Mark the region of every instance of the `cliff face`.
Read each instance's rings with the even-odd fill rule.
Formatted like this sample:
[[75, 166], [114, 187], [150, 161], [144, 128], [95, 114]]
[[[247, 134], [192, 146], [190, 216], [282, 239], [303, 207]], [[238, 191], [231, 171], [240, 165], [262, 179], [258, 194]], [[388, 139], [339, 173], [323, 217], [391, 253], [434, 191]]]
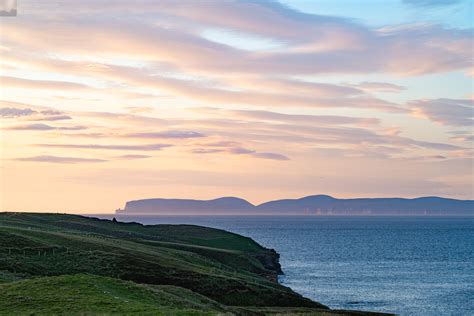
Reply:
[[262, 264], [265, 269], [269, 271], [269, 273], [260, 274], [273, 282], [278, 282], [278, 275], [282, 275], [283, 273], [279, 260], [280, 256], [274, 249], [264, 249], [266, 250], [256, 255], [257, 260]]
[[150, 199], [131, 201], [127, 202], [125, 209], [118, 214], [125, 215], [227, 215], [231, 214], [290, 215], [419, 215], [455, 215], [474, 216], [474, 200], [460, 200], [435, 197], [425, 197], [412, 199], [398, 198], [374, 198], [338, 199], [325, 195], [316, 195], [297, 199], [290, 199], [271, 201], [256, 206], [240, 198], [228, 197], [211, 200], [165, 199]]

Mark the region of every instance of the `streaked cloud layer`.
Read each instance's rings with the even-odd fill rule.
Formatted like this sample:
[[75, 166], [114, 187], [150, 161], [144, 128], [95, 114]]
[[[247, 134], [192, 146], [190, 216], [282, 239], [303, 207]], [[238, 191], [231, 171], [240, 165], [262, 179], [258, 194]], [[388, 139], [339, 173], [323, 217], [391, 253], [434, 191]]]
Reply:
[[[130, 199], [159, 196], [209, 198], [224, 195], [239, 195], [255, 202], [275, 198], [321, 193], [344, 197], [361, 196], [439, 195], [473, 199], [472, 160], [473, 93], [472, 88], [472, 30], [445, 23], [412, 20], [402, 24], [374, 25], [343, 15], [318, 13], [318, 1], [304, 9], [275, 1], [124, 1], [21, 1], [17, 17], [0, 18], [0, 74], [1, 93], [0, 112], [2, 151], [2, 209], [110, 211]], [[397, 6], [440, 11], [463, 5], [463, 1], [423, 1], [398, 1]], [[368, 8], [373, 4], [368, 0], [360, 5]]]

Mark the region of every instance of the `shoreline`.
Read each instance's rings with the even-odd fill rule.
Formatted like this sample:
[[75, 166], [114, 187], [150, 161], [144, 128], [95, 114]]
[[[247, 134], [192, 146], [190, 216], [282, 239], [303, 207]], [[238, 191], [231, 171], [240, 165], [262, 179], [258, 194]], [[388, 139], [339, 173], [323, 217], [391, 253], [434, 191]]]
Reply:
[[[128, 223], [84, 216], [49, 213], [38, 214], [30, 213], [0, 213], [0, 233], [7, 244], [3, 245], [0, 239], [0, 249], [7, 248], [5, 266], [3, 274], [7, 283], [0, 282], [0, 287], [11, 291], [20, 286], [27, 293], [32, 287], [40, 298], [46, 289], [40, 289], [51, 282], [64, 285], [68, 291], [75, 291], [75, 280], [79, 277], [84, 286], [92, 282], [106, 283], [116, 287], [123, 287], [124, 281], [146, 287], [172, 285], [216, 301], [216, 308], [227, 310], [233, 314], [241, 315], [253, 314], [258, 315], [306, 313], [313, 315], [340, 314], [345, 315], [390, 315], [385, 313], [332, 309], [318, 302], [305, 297], [279, 282], [278, 276], [283, 273], [279, 259], [280, 255], [274, 250], [262, 246], [250, 238], [225, 230], [193, 225], [144, 225], [136, 223]], [[49, 304], [43, 306], [44, 298], [32, 306], [35, 311], [48, 309]], [[204, 270], [198, 274], [190, 264], [199, 266]], [[82, 277], [78, 272], [87, 273], [95, 278]], [[54, 301], [63, 301], [61, 292]], [[15, 299], [2, 305], [17, 304]], [[73, 302], [69, 302], [70, 308], [78, 308]], [[183, 260], [187, 262], [184, 266], [176, 260]], [[94, 262], [99, 259], [104, 262], [99, 265]], [[171, 256], [178, 255], [171, 261]], [[39, 263], [42, 269], [36, 268]], [[99, 306], [85, 307], [104, 308]]]

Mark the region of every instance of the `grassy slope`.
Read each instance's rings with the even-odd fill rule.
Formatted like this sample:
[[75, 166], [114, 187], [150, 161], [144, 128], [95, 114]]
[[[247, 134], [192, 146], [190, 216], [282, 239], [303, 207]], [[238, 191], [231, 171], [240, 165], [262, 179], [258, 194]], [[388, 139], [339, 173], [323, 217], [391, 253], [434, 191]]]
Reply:
[[138, 224], [126, 224], [71, 215], [45, 214], [2, 213], [0, 217], [0, 269], [16, 273], [21, 273], [31, 276], [47, 276], [67, 274], [88, 273], [134, 281], [140, 283], [178, 285], [192, 290], [228, 305], [263, 305], [320, 307], [321, 306], [298, 295], [289, 289], [261, 277], [272, 272], [264, 268], [255, 257], [268, 251], [248, 238], [218, 230], [193, 226], [173, 226], [167, 225], [145, 226]]
[[4, 284], [0, 284], [0, 293], [2, 293], [2, 300], [0, 300], [0, 314], [9, 315], [27, 314], [34, 310], [35, 315], [46, 315], [66, 313], [73, 314], [95, 314], [104, 312], [125, 314], [130, 313], [137, 313], [151, 315], [214, 315], [220, 313], [225, 313], [225, 309], [217, 303], [203, 296], [182, 288], [170, 286], [148, 286], [106, 277], [78, 274], [32, 279]]
[[[48, 313], [47, 307], [69, 312], [69, 305], [76, 305], [67, 300], [75, 295], [84, 294], [78, 298], [82, 302], [91, 302], [91, 312], [104, 311], [111, 312], [115, 309], [120, 312], [128, 312], [124, 308], [167, 310], [162, 303], [166, 302], [173, 311], [187, 313], [186, 309], [206, 312], [257, 313], [290, 312], [294, 308], [308, 308], [320, 312], [325, 306], [302, 297], [290, 289], [268, 279], [279, 271], [279, 266], [274, 264], [274, 252], [262, 247], [249, 238], [220, 230], [188, 225], [161, 225], [145, 226], [135, 223], [119, 223], [73, 215], [56, 214], [0, 213], [0, 282], [13, 282], [0, 286], [0, 295], [10, 295], [9, 303], [0, 303], [0, 311], [25, 305], [25, 312], [34, 305], [46, 310], [40, 312]], [[105, 292], [123, 294], [128, 303], [96, 293], [103, 285]], [[180, 296], [179, 302], [169, 300], [169, 289], [173, 289], [175, 296]], [[205, 307], [195, 303], [198, 298], [205, 301]], [[47, 303], [48, 299], [58, 300], [58, 305]], [[92, 292], [82, 291], [81, 287], [92, 288]], [[36, 278], [41, 276], [62, 276], [54, 278]], [[246, 306], [241, 308], [226, 306]]]

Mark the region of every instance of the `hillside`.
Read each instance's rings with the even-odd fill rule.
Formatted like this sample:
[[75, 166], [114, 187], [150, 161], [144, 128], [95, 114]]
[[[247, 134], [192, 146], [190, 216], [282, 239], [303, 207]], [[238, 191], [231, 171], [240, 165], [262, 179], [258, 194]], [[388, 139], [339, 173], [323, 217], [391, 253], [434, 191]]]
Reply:
[[437, 197], [424, 197], [411, 199], [399, 198], [371, 198], [339, 199], [324, 195], [314, 195], [298, 199], [286, 199], [267, 202], [256, 206], [240, 198], [223, 198], [212, 200], [161, 199], [150, 199], [131, 201], [127, 202], [124, 210], [117, 211], [117, 215], [181, 215], [185, 214], [216, 215], [242, 214], [265, 215], [416, 215], [420, 216], [431, 215], [453, 215], [474, 216], [474, 200], [460, 200]]
[[74, 312], [105, 313], [131, 313], [145, 311], [148, 315], [160, 310], [165, 314], [212, 314], [221, 313], [252, 315], [262, 315], [276, 312], [289, 313], [297, 310], [314, 314], [349, 313], [340, 311], [332, 311], [322, 304], [309, 300], [276, 282], [276, 276], [281, 272], [277, 252], [262, 247], [249, 238], [220, 230], [189, 225], [160, 225], [146, 226], [136, 223], [123, 223], [74, 215], [19, 213], [0, 213], [0, 284], [0, 295], [9, 299], [0, 301], [0, 314], [9, 314], [13, 311], [42, 314]]
[[34, 310], [36, 315], [62, 314], [67, 310], [69, 314], [78, 314], [83, 313], [92, 314], [103, 313], [106, 307], [110, 313], [128, 314], [133, 313], [160, 315], [212, 315], [219, 311], [226, 312], [225, 307], [205, 297], [180, 287], [156, 285], [142, 285], [131, 282], [112, 278], [84, 274], [66, 275], [28, 279], [23, 281], [0, 284], [0, 290], [3, 298], [0, 302], [0, 314], [11, 315], [16, 314], [27, 314]]

